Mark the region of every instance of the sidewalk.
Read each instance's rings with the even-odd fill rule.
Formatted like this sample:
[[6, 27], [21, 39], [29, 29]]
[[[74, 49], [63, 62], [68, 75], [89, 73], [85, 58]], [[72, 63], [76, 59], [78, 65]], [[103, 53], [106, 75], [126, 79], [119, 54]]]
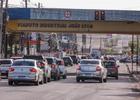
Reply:
[[[134, 88], [138, 91], [140, 91], [140, 66], [138, 66], [135, 64], [133, 64], [133, 68], [132, 68], [132, 64], [126, 64], [128, 71], [130, 74], [134, 79], [137, 83]], [[133, 72], [132, 70], [133, 69]]]

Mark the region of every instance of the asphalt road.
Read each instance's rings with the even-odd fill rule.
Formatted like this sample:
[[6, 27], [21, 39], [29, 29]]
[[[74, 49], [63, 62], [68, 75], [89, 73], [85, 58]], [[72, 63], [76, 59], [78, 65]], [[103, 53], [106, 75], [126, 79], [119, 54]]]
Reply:
[[54, 81], [51, 82], [46, 84], [37, 86], [33, 86], [32, 84], [21, 84], [18, 86], [8, 86], [7, 81], [6, 79], [0, 81], [0, 100], [139, 100], [140, 96], [140, 93], [131, 90], [134, 85], [134, 82], [131, 81], [127, 75], [121, 75], [120, 77], [119, 75], [119, 80], [115, 80], [114, 78], [109, 78], [107, 82], [108, 83], [100, 83], [97, 81], [92, 80], [88, 81], [86, 81], [83, 83], [76, 83], [75, 76], [68, 76], [68, 78], [66, 80]]

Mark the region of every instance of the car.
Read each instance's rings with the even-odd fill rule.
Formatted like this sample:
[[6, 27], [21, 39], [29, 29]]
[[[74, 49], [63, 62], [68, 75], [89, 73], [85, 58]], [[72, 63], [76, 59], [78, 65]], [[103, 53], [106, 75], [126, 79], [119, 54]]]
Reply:
[[39, 64], [41, 70], [42, 68], [43, 71], [43, 77], [44, 83], [50, 82], [51, 80], [51, 69], [49, 65], [44, 61], [38, 61], [40, 65]]
[[76, 81], [78, 82], [82, 81], [83, 82], [86, 80], [91, 80], [92, 79], [99, 80], [100, 83], [105, 82], [107, 82], [107, 69], [103, 67], [103, 64], [101, 60], [99, 59], [83, 59], [81, 60], [76, 72]]
[[64, 63], [63, 59], [57, 59], [57, 64], [59, 68], [60, 72], [60, 76], [64, 79], [68, 78], [67, 77], [67, 71], [65, 66]]
[[19, 60], [15, 60], [12, 65], [9, 69], [8, 78], [8, 84], [11, 85], [17, 85], [21, 82], [29, 83], [33, 83], [38, 86], [40, 84], [38, 83], [43, 84], [43, 71], [41, 70], [37, 60], [27, 59], [17, 59]]
[[13, 62], [13, 60], [11, 59], [0, 59], [0, 71], [2, 78], [4, 78], [2, 77], [8, 78], [8, 72], [9, 66], [10, 68]]
[[64, 61], [65, 66], [69, 66], [67, 65], [73, 66], [73, 62], [70, 56], [66, 56], [62, 58]]
[[78, 64], [79, 60], [77, 56], [76, 55], [72, 55], [70, 56], [73, 61], [73, 64]]
[[46, 59], [48, 63], [48, 64], [51, 68], [51, 78], [54, 80], [59, 80], [60, 78], [60, 71], [56, 61], [56, 57], [46, 57]]
[[48, 64], [47, 61], [44, 56], [40, 55], [25, 55], [24, 54], [23, 59], [33, 59], [39, 61], [37, 62], [41, 62], [39, 63], [40, 65], [41, 70], [42, 69], [44, 73], [43, 72], [44, 83], [50, 82], [51, 80], [51, 68]]
[[107, 76], [114, 77], [118, 80], [118, 71], [119, 65], [116, 64], [116, 61], [112, 60], [105, 60], [107, 61], [103, 61], [105, 69], [106, 67], [107, 69]]

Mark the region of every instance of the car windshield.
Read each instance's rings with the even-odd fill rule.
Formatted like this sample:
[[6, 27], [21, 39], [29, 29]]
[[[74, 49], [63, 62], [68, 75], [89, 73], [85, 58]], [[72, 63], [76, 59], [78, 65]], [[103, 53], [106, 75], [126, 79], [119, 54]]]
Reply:
[[104, 66], [107, 68], [114, 67], [115, 66], [115, 62], [104, 62]]
[[70, 58], [68, 57], [66, 57], [62, 59], [66, 60], [70, 60]]
[[15, 61], [12, 66], [34, 66], [35, 65], [33, 61]]
[[84, 61], [84, 60], [79, 63], [81, 64], [99, 64], [99, 61]]
[[53, 59], [51, 58], [46, 58], [46, 59], [48, 63], [49, 64], [53, 64]]
[[9, 60], [0, 60], [0, 65], [3, 64], [11, 64], [11, 61]]
[[24, 56], [23, 59], [30, 59], [39, 60], [43, 60], [42, 56], [37, 56], [31, 55], [33, 56]]

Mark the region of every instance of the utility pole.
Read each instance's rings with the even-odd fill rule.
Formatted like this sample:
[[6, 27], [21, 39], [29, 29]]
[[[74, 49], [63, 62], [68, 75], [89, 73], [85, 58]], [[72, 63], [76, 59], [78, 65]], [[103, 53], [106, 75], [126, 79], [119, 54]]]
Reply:
[[[29, 42], [30, 38], [30, 36], [27, 32], [26, 37], [26, 42], [27, 50], [26, 48], [27, 52], [27, 55], [31, 54], [30, 53], [30, 46]], [[25, 4], [25, 8], [29, 7], [28, 6], [28, 0], [24, 0]]]
[[137, 65], [136, 70], [138, 73], [138, 69], [139, 57], [139, 35], [137, 35], [137, 52], [136, 65]]
[[90, 41], [89, 52], [90, 54], [91, 49], [91, 45], [92, 39], [92, 35], [90, 35]]
[[8, 36], [6, 28], [7, 26], [7, 20], [8, 22], [7, 17], [8, 19], [7, 12], [8, 4], [8, 0], [6, 0], [5, 7], [5, 9], [3, 13], [3, 36], [4, 44], [3, 42], [4, 52], [4, 58], [7, 58], [8, 51], [7, 53], [8, 49], [7, 51], [8, 47], [7, 49], [8, 45]]
[[2, 39], [3, 41], [2, 36], [3, 24], [3, 0], [1, 0], [0, 4], [1, 2], [0, 13], [0, 58], [3, 58], [3, 54], [2, 45]]
[[28, 4], [28, 0], [24, 0], [25, 2], [25, 8], [29, 7], [27, 6]]
[[134, 48], [134, 34], [132, 34], [132, 40], [131, 53], [131, 57], [132, 63], [131, 61], [132, 67], [131, 71], [133, 75], [133, 60]]

